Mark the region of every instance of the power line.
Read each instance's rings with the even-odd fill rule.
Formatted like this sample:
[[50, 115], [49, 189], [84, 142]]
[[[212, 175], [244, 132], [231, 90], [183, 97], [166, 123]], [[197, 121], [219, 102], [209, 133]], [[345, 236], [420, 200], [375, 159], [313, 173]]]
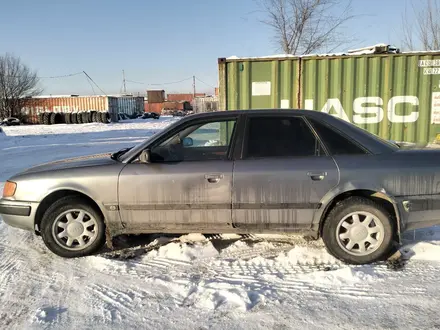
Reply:
[[[78, 75], [82, 75], [84, 73], [82, 72], [77, 72], [79, 73], [65, 74], [67, 75], [53, 76], [49, 76], [45, 77], [37, 76], [37, 78], [42, 79], [54, 79], [70, 77]], [[8, 75], [2, 74], [0, 73], [1, 76], [9, 78], [20, 78], [24, 76], [18, 75]]]
[[192, 75], [191, 77], [186, 78], [178, 81], [169, 82], [161, 83], [153, 83], [155, 84], [149, 83], [139, 82], [126, 79], [126, 82], [130, 82], [131, 83], [147, 85], [154, 86], [159, 86], [164, 85], [175, 84], [179, 83], [193, 79]]
[[78, 73], [74, 73], [65, 75], [55, 76], [43, 77], [39, 77], [37, 78], [44, 79], [54, 79], [61, 78], [70, 77], [83, 74], [83, 72], [76, 72]]
[[215, 89], [216, 87], [213, 86], [207, 83], [196, 77], [197, 80], [202, 83], [210, 87]]
[[94, 95], [96, 95], [96, 93], [93, 86], [91, 82], [87, 77], [86, 75], [86, 79], [89, 84], [91, 87]]
[[105, 93], [89, 75], [84, 71], [83, 72], [86, 76], [103, 94], [107, 95], [107, 93]]

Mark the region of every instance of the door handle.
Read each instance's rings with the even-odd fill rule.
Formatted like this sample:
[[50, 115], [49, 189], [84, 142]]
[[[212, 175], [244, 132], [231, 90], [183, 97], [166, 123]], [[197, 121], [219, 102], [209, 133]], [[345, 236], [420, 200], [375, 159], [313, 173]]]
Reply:
[[314, 181], [322, 181], [325, 177], [327, 174], [327, 172], [308, 172], [307, 175]]
[[206, 176], [205, 174], [205, 179], [210, 183], [217, 183], [224, 177], [223, 174], [207, 174]]

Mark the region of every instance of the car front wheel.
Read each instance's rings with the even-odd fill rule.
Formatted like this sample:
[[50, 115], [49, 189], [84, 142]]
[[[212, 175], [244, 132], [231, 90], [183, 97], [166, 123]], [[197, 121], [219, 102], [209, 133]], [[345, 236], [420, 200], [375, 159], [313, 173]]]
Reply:
[[41, 233], [44, 243], [51, 251], [59, 256], [66, 258], [71, 258], [80, 257], [92, 254], [99, 250], [104, 245], [105, 237], [105, 226], [101, 213], [82, 199], [77, 197], [64, 197], [53, 204], [44, 214], [41, 224]]
[[393, 246], [394, 228], [394, 217], [382, 206], [369, 199], [360, 197], [351, 197], [338, 203], [330, 212], [323, 225], [322, 236], [324, 242], [329, 253], [335, 257], [345, 262], [352, 264], [367, 264], [386, 259], [389, 255]]

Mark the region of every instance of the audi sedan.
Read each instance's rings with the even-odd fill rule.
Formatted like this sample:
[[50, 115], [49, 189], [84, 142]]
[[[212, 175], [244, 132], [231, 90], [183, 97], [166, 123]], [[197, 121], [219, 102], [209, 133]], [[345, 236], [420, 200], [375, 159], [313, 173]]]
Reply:
[[322, 239], [329, 253], [347, 263], [364, 264], [387, 258], [405, 230], [440, 224], [440, 152], [435, 150], [405, 150], [354, 125], [321, 112], [301, 110], [250, 110], [206, 113], [185, 117], [139, 145], [110, 154], [103, 154], [63, 160], [37, 166], [16, 175], [7, 181], [0, 204], [0, 213], [4, 221], [12, 226], [33, 231], [40, 236], [51, 251], [62, 257], [78, 257], [95, 253], [106, 243], [111, 248], [112, 237], [122, 234], [161, 233], [296, 233]]

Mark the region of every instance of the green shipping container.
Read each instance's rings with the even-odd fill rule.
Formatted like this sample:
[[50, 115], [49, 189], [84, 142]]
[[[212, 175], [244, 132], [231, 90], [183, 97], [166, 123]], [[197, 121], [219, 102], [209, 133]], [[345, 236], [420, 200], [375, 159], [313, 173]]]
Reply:
[[279, 108], [308, 109], [326, 112], [338, 116], [386, 139], [402, 142], [429, 143], [434, 141], [440, 132], [440, 52], [422, 52], [414, 53], [330, 56], [279, 57], [219, 59], [219, 106], [220, 110]]

